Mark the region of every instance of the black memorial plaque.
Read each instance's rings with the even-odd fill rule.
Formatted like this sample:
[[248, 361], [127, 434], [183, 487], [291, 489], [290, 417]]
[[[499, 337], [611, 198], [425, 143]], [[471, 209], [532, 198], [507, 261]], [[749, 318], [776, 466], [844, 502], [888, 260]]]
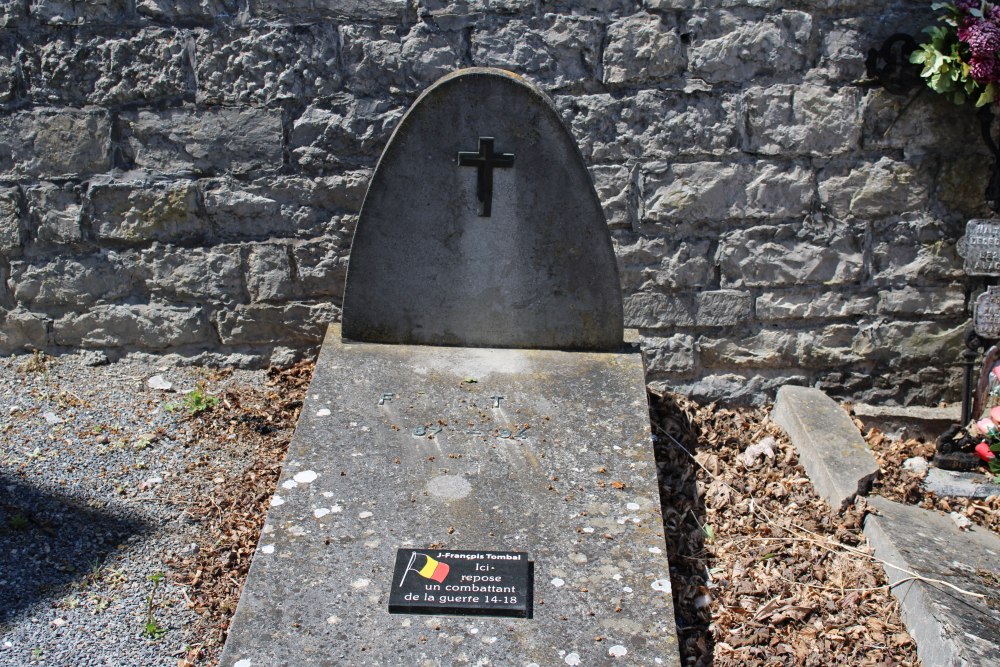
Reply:
[[1000, 222], [978, 219], [967, 222], [966, 232], [962, 246], [964, 261], [964, 270], [971, 275], [1000, 276]]
[[991, 286], [982, 294], [976, 300], [973, 324], [976, 334], [983, 338], [992, 340], [1000, 339], [1000, 287]]
[[533, 565], [526, 553], [512, 552], [428, 549], [397, 549], [396, 558], [388, 607], [388, 613], [485, 616], [532, 617]]

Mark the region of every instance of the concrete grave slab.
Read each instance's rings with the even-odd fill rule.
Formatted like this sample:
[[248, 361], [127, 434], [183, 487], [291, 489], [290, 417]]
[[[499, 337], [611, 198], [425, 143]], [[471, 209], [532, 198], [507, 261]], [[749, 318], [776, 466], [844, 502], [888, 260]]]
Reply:
[[853, 405], [853, 413], [864, 425], [865, 429], [877, 428], [884, 433], [897, 437], [914, 438], [933, 441], [961, 419], [961, 404], [954, 404], [943, 407], [911, 406], [886, 406], [857, 403]]
[[[519, 665], [608, 664], [616, 657], [631, 665], [679, 665], [670, 584], [640, 354], [383, 345], [342, 341], [335, 326], [327, 336], [220, 664], [224, 667], [252, 665]], [[396, 548], [505, 550], [528, 553], [534, 564], [534, 606], [532, 619], [479, 617], [389, 615], [387, 606]]]
[[[864, 532], [877, 557], [883, 561], [894, 594], [900, 601], [904, 622], [916, 642], [920, 659], [923, 665], [984, 667], [1000, 664], [1000, 617], [996, 611], [1000, 606], [1000, 595], [995, 580], [1000, 562], [1000, 538], [985, 529], [962, 532], [948, 516], [914, 506], [896, 503], [880, 497], [871, 497], [869, 502], [880, 514], [866, 517]], [[950, 588], [949, 584], [983, 597], [970, 596]], [[937, 581], [914, 580], [914, 574]]]
[[[424, 93], [406, 115], [384, 151], [369, 188], [352, 245], [341, 331], [333, 327], [326, 338], [221, 661], [224, 667], [268, 665], [586, 665], [617, 661], [632, 665], [680, 665], [641, 354], [624, 348], [619, 282], [607, 226], [582, 158], [547, 97], [518, 77], [498, 70], [474, 69], [447, 76]], [[505, 575], [502, 584], [476, 582], [479, 571]], [[507, 557], [531, 562], [494, 568], [490, 560]]]
[[866, 495], [880, 471], [878, 465], [853, 421], [839, 405], [818, 389], [787, 385], [779, 388], [771, 418], [785, 430], [799, 453], [801, 462], [821, 497], [837, 510], [842, 510], [851, 504], [858, 494]]
[[926, 491], [932, 492], [939, 496], [946, 497], [951, 496], [955, 497], [984, 498], [995, 495], [1000, 495], [1000, 486], [992, 481], [992, 476], [976, 472], [959, 472], [933, 467], [928, 470], [928, 474], [923, 481], [923, 486]]

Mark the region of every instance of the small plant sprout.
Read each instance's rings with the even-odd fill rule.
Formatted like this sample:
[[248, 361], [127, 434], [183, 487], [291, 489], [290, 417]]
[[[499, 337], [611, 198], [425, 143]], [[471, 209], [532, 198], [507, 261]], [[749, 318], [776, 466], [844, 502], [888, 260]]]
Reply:
[[146, 637], [154, 640], [158, 640], [166, 634], [167, 630], [158, 623], [154, 615], [154, 599], [160, 584], [164, 580], [164, 575], [162, 571], [158, 571], [150, 576], [150, 580], [154, 585], [147, 599], [146, 618], [143, 633]]
[[183, 398], [181, 405], [174, 403], [169, 403], [164, 407], [169, 413], [183, 407], [190, 416], [195, 416], [202, 412], [212, 409], [218, 404], [220, 399], [216, 396], [209, 395], [205, 390], [204, 383], [200, 382], [197, 388], [187, 393]]

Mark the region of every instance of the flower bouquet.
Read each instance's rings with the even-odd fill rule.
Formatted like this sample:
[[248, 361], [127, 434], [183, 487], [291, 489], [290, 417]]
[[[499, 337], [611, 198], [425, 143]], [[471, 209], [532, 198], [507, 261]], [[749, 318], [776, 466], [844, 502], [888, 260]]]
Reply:
[[[996, 455], [1000, 454], [1000, 406], [994, 406], [989, 411], [988, 416], [983, 417], [970, 426], [968, 433], [981, 440], [974, 448], [975, 454], [987, 464], [991, 473], [996, 476], [996, 481], [1000, 484], [1000, 458]], [[992, 372], [1000, 380], [1000, 367], [995, 367]]]
[[974, 100], [977, 107], [982, 107], [997, 100], [1000, 95], [1000, 6], [983, 0], [957, 0], [953, 2], [932, 4], [934, 10], [944, 9], [944, 13], [939, 18], [939, 24], [924, 29], [931, 41], [921, 44], [910, 56], [910, 63], [924, 65], [921, 75], [931, 89], [946, 96], [956, 104], [963, 104], [968, 100]]

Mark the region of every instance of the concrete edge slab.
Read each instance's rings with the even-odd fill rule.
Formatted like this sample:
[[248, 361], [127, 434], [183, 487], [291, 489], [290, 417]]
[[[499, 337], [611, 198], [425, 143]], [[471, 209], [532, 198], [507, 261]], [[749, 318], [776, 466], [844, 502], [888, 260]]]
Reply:
[[924, 665], [960, 665], [956, 648], [948, 639], [936, 617], [931, 612], [930, 600], [922, 584], [912, 578], [909, 573], [889, 563], [903, 564], [905, 560], [889, 537], [882, 524], [885, 520], [870, 514], [865, 520], [864, 533], [867, 540], [874, 550], [876, 557], [880, 559], [890, 585], [890, 590], [900, 603], [901, 615], [909, 633], [916, 643], [918, 655]]
[[951, 471], [938, 468], [930, 468], [923, 482], [924, 489], [939, 496], [954, 497], [964, 497], [978, 499], [986, 498], [993, 495], [1000, 495], [1000, 485], [993, 483], [990, 477], [982, 473]]
[[800, 456], [800, 461], [821, 497], [840, 512], [850, 506], [858, 495], [867, 495], [879, 473], [879, 467], [857, 427], [844, 410], [821, 391], [813, 388], [785, 385], [779, 389], [772, 413], [772, 420], [785, 430]]
[[[1000, 538], [987, 529], [961, 532], [946, 515], [912, 505], [906, 505], [876, 496], [868, 504], [880, 514], [866, 516], [864, 533], [877, 558], [881, 561], [894, 596], [899, 600], [903, 621], [917, 645], [917, 654], [924, 665], [1000, 665], [1000, 649], [996, 639], [1000, 621], [993, 610], [997, 602], [996, 590], [976, 573], [985, 568], [991, 568], [1000, 554]], [[914, 579], [917, 575], [929, 579]]]

